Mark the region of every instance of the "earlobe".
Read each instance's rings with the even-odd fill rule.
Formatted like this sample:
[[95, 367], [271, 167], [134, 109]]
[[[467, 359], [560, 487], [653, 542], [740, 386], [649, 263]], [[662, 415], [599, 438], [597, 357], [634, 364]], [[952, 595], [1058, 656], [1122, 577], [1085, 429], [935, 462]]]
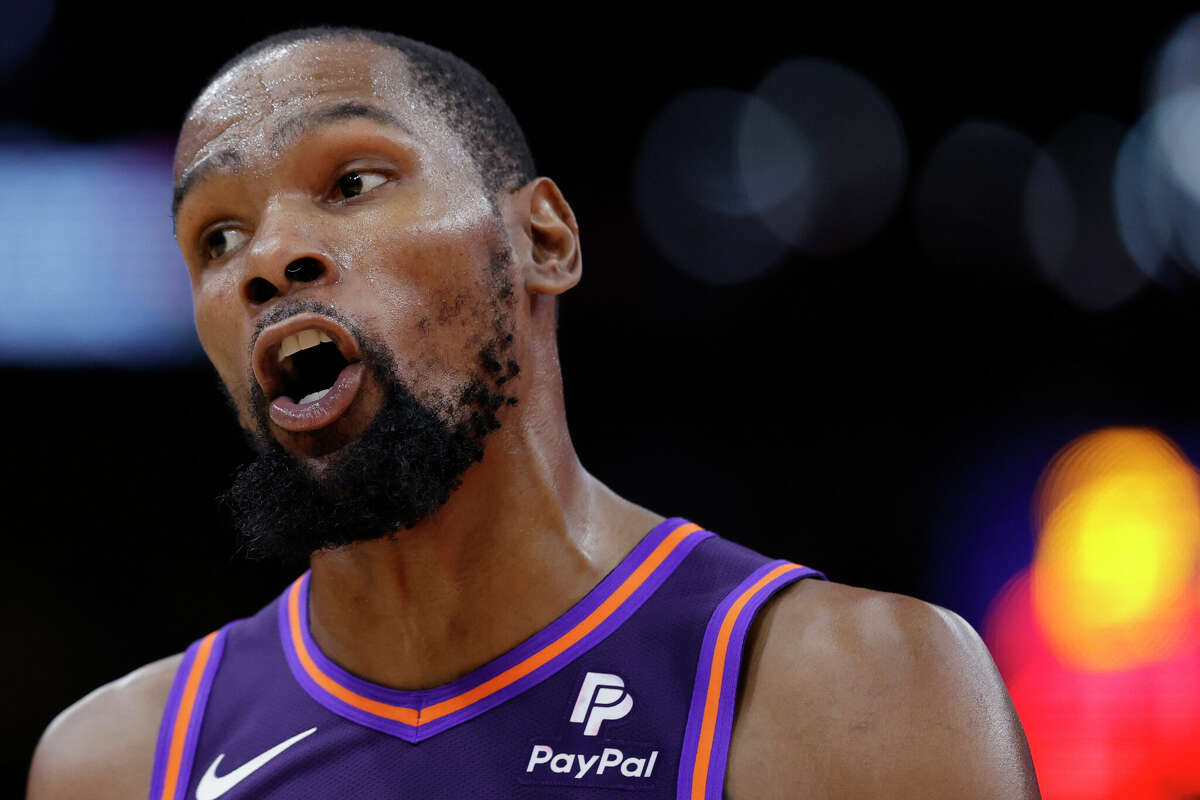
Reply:
[[531, 292], [555, 295], [563, 293], [578, 283], [581, 276], [581, 257], [578, 226], [573, 212], [556, 185], [549, 178], [538, 177], [519, 192], [520, 201], [528, 204], [525, 231], [529, 239], [530, 256], [525, 270], [526, 288]]

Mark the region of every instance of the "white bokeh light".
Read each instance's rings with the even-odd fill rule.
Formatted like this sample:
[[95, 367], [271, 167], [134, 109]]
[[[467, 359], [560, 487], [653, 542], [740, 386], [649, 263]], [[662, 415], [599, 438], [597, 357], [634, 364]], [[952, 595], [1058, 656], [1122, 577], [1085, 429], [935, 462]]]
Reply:
[[1175, 180], [1195, 198], [1200, 199], [1200, 87], [1176, 92], [1157, 105], [1150, 116], [1152, 132]]
[[785, 241], [805, 253], [828, 256], [858, 247], [875, 235], [891, 216], [902, 192], [907, 173], [907, 143], [897, 115], [884, 94], [867, 79], [840, 64], [810, 57], [786, 62], [773, 69], [759, 85], [755, 94], [767, 103], [771, 114], [752, 108], [743, 117], [739, 138], [738, 155], [748, 195], [768, 228]]
[[1160, 49], [1156, 59], [1150, 89], [1150, 105], [1156, 105], [1183, 91], [1200, 88], [1200, 14], [1194, 14], [1186, 19], [1175, 28]]
[[[1167, 143], [1172, 140], [1178, 143], [1189, 135], [1200, 136], [1195, 108], [1199, 95], [1193, 90], [1178, 93], [1147, 111], [1123, 142], [1114, 177], [1115, 202], [1122, 241], [1143, 272], [1158, 281], [1172, 283], [1185, 272], [1200, 273], [1200, 197], [1194, 192], [1192, 180], [1179, 170], [1181, 149], [1177, 146], [1174, 159]], [[1192, 149], [1192, 144], [1182, 143], [1182, 153]]]
[[758, 95], [751, 95], [744, 106], [737, 136], [737, 168], [742, 179], [748, 211], [762, 215], [804, 192], [803, 202], [812, 202], [810, 187], [817, 167], [814, 162], [817, 155], [793, 120]]
[[1124, 246], [1144, 274], [1155, 280], [1164, 280], [1167, 274], [1167, 258], [1173, 246], [1174, 218], [1178, 203], [1184, 199], [1169, 177], [1169, 169], [1153, 135], [1153, 111], [1128, 132], [1120, 148], [1114, 174], [1114, 200], [1119, 232]]
[[754, 114], [770, 114], [762, 108], [762, 101], [748, 94], [726, 89], [703, 89], [684, 93], [672, 100], [654, 120], [643, 137], [635, 169], [635, 203], [644, 229], [663, 255], [677, 268], [712, 285], [737, 283], [758, 276], [787, 253], [788, 246], [770, 233], [759, 220], [757, 203], [750, 195], [737, 156], [738, 133], [748, 109], [759, 108]]
[[200, 353], [192, 319], [190, 282], [172, 233], [169, 213], [172, 182], [171, 149], [167, 143], [80, 146], [27, 139], [0, 141], [0, 182], [11, 189], [0, 196], [0, 236], [7, 245], [4, 288], [0, 289], [0, 362], [28, 364], [153, 366], [196, 359]]
[[1063, 127], [1054, 135], [1038, 157], [1027, 183], [1025, 206], [1025, 228], [1032, 249], [1048, 280], [1076, 305], [1093, 312], [1114, 307], [1134, 296], [1147, 279], [1124, 248], [1118, 228], [1113, 178], [1121, 145], [1125, 138], [1125, 128], [1114, 120], [1094, 115], [1082, 115]]

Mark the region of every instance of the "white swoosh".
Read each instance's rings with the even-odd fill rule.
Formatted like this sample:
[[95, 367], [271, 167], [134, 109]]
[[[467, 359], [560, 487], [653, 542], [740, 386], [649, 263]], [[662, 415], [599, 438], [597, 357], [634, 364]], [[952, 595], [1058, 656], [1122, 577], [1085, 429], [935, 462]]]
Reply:
[[218, 755], [201, 778], [197, 786], [195, 796], [197, 800], [216, 800], [242, 781], [292, 745], [315, 732], [317, 728], [313, 727], [278, 744], [225, 775], [218, 777], [215, 773], [225, 754]]

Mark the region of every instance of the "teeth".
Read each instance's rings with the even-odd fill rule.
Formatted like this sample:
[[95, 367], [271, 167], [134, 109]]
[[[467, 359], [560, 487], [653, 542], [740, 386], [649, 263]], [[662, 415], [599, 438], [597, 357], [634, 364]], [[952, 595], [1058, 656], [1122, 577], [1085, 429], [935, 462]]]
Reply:
[[311, 393], [300, 399], [297, 405], [302, 405], [317, 401], [324, 397], [330, 390], [329, 388], [323, 390]]
[[278, 358], [280, 362], [297, 352], [316, 346], [324, 342], [334, 341], [325, 332], [315, 329], [306, 329], [295, 334], [290, 335], [284, 338], [281, 343]]
[[299, 341], [297, 335], [288, 335], [281, 343], [278, 360], [282, 361], [296, 352], [300, 349]]

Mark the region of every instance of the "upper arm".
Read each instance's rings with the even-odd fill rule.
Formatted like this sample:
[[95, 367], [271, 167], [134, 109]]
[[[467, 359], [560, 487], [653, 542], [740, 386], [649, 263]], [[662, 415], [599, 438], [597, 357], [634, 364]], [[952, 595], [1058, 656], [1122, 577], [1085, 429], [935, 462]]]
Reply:
[[747, 652], [745, 679], [735, 724], [727, 786], [731, 798], [793, 797], [801, 786], [808, 797], [971, 798], [1038, 798], [1038, 792], [1025, 737], [1008, 696], [988, 652], [972, 628], [954, 613], [908, 597], [806, 580], [779, 598], [757, 621]]
[[91, 693], [58, 715], [46, 729], [35, 751], [28, 781], [27, 800], [55, 800], [86, 797], [98, 800], [148, 797], [159, 723], [181, 654], [153, 663]]

